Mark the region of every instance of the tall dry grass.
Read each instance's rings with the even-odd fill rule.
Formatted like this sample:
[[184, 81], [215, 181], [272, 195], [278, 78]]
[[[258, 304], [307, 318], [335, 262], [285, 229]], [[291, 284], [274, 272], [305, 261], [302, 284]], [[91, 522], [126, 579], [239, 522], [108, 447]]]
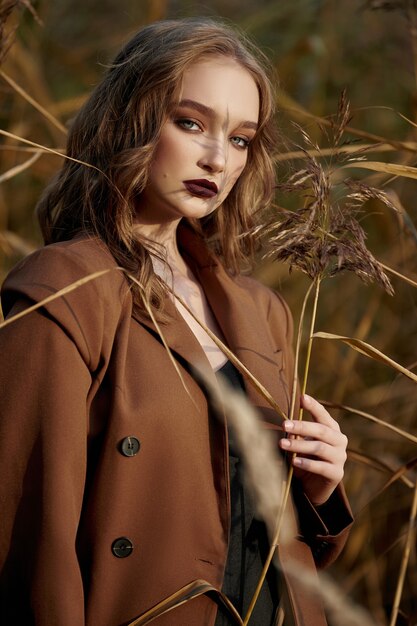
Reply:
[[[367, 234], [367, 245], [390, 279], [396, 295], [390, 296], [373, 286], [365, 286], [351, 273], [337, 273], [321, 287], [314, 325], [309, 307], [304, 322], [306, 339], [300, 347], [300, 363], [309, 362], [308, 390], [328, 405], [350, 439], [346, 484], [357, 520], [344, 553], [330, 571], [334, 583], [342, 580], [344, 596], [365, 608], [375, 623], [388, 626], [417, 624], [416, 485], [417, 390], [413, 376], [405, 376], [392, 362], [396, 363], [412, 374], [417, 374], [417, 339], [416, 290], [417, 278], [415, 186], [416, 171], [417, 69], [416, 4], [414, 0], [322, 0], [287, 0], [259, 3], [249, 0], [225, 3], [211, 0], [201, 7], [187, 1], [151, 0], [135, 4], [122, 0], [115, 9], [113, 2], [61, 1], [36, 3], [36, 20], [29, 1], [0, 3], [2, 57], [0, 127], [7, 132], [0, 147], [0, 251], [3, 276], [16, 260], [40, 244], [40, 235], [31, 213], [39, 192], [62, 161], [66, 125], [101, 72], [97, 58], [104, 63], [128, 34], [142, 23], [167, 16], [206, 13], [223, 15], [247, 29], [272, 57], [282, 81], [278, 94], [279, 118], [284, 135], [300, 143], [294, 121], [309, 135], [312, 145], [296, 147], [284, 140], [277, 150], [277, 164], [280, 180], [287, 180], [306, 167], [306, 159], [315, 158], [326, 176], [332, 170], [331, 202], [339, 201], [342, 182], [348, 176], [358, 182], [352, 193], [363, 194], [359, 223]], [[257, 274], [260, 279], [283, 292], [297, 318], [310, 280], [296, 268], [292, 271], [270, 259], [259, 259]], [[338, 152], [355, 161], [334, 162], [334, 147], [329, 137], [339, 94], [346, 85], [354, 117], [345, 125], [346, 141], [338, 146]], [[295, 189], [289, 194], [279, 191], [276, 200], [290, 212], [302, 207], [302, 195]], [[95, 40], [91, 40], [91, 21], [94, 17]], [[376, 360], [378, 351], [392, 360]]]

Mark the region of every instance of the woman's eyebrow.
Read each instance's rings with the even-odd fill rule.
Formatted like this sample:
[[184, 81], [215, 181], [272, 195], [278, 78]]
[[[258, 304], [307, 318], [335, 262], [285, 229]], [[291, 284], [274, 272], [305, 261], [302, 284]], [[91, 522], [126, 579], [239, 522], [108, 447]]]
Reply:
[[[192, 108], [204, 115], [213, 118], [216, 114], [215, 110], [197, 101], [189, 99], [183, 99], [178, 103], [177, 107], [185, 107]], [[258, 130], [258, 123], [251, 121], [245, 121], [238, 125], [244, 128]]]

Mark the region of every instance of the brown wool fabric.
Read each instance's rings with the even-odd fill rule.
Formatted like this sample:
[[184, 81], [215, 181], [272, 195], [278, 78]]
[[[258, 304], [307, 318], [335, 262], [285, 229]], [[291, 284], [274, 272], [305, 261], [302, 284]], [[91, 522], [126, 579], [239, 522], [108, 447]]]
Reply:
[[[5, 316], [14, 314], [88, 274], [105, 269], [113, 270], [0, 330], [1, 365], [0, 370], [0, 498], [2, 517], [0, 532], [0, 623], [30, 626], [123, 626], [191, 580], [204, 579], [221, 589], [227, 553], [229, 525], [229, 473], [225, 424], [209, 415], [206, 396], [191, 372], [191, 365], [215, 377], [197, 340], [168, 299], [165, 307], [170, 320], [161, 327], [179, 366], [193, 401], [185, 391], [153, 324], [136, 318], [127, 282], [104, 245], [95, 238], [81, 237], [42, 248], [19, 264], [4, 282], [2, 300]], [[201, 283], [230, 348], [265, 386], [284, 411], [288, 411], [292, 365], [290, 313], [282, 298], [248, 277], [230, 277], [208, 253], [197, 236], [185, 229], [180, 233], [183, 251]], [[297, 626], [323, 626], [326, 620], [318, 597], [310, 597], [284, 567], [289, 558], [304, 570], [328, 565], [343, 548], [352, 518], [342, 488], [335, 492], [325, 510], [318, 513], [295, 484], [294, 501], [298, 511], [300, 536], [279, 550], [289, 604]], [[155, 620], [157, 626], [213, 626], [216, 616], [216, 604], [204, 595]], [[245, 392], [267, 426], [275, 430], [280, 419], [249, 384]]]

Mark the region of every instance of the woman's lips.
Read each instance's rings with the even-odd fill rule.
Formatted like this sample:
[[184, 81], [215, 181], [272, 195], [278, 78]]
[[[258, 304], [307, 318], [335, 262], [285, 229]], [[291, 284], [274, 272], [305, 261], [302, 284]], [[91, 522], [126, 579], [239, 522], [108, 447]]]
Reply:
[[206, 198], [211, 198], [217, 195], [218, 191], [217, 185], [214, 183], [205, 179], [195, 179], [191, 180], [183, 181], [183, 183], [188, 192], [195, 196]]

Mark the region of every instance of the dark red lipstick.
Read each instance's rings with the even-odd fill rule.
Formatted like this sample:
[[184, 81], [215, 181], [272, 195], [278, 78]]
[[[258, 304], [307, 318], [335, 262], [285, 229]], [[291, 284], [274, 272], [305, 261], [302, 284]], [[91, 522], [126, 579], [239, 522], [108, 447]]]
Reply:
[[183, 181], [183, 183], [188, 192], [195, 196], [206, 198], [211, 198], [218, 194], [218, 188], [216, 184], [206, 179], [194, 179], [192, 180]]

